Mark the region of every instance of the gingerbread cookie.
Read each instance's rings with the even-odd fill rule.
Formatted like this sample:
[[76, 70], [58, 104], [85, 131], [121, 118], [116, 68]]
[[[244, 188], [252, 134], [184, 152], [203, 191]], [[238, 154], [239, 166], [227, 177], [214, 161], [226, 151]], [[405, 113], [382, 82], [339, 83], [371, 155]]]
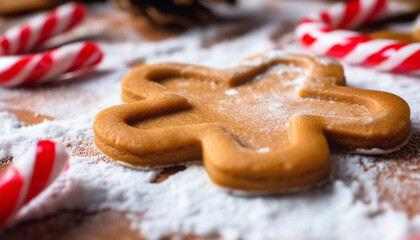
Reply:
[[410, 133], [410, 110], [406, 102], [397, 96], [389, 93], [345, 87], [342, 67], [329, 59], [297, 55], [288, 55], [281, 52], [273, 52], [250, 58], [237, 67], [230, 69], [216, 69], [186, 64], [168, 63], [140, 66], [125, 77], [122, 83], [122, 99], [127, 103], [103, 110], [96, 116], [93, 126], [96, 146], [111, 159], [133, 167], [145, 169], [184, 164], [201, 159], [212, 181], [221, 187], [238, 190], [271, 192], [283, 191], [310, 186], [326, 181], [330, 173], [329, 147], [338, 151], [377, 153], [393, 151], [406, 142]]

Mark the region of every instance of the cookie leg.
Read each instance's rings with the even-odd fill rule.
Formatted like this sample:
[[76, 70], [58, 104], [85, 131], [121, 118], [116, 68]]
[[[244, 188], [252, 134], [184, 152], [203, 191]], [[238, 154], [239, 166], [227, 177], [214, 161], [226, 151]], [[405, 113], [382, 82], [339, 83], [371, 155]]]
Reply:
[[265, 192], [286, 192], [299, 188], [303, 188], [315, 185], [324, 182], [328, 179], [330, 172], [329, 146], [321, 128], [314, 117], [308, 116], [299, 116], [295, 115], [290, 120], [290, 126], [289, 131], [290, 143], [287, 147], [280, 149], [275, 149], [269, 152], [262, 153], [239, 146], [232, 137], [228, 135], [222, 130], [210, 132], [203, 140], [203, 154], [204, 164], [212, 181], [216, 184], [224, 188], [248, 191]]

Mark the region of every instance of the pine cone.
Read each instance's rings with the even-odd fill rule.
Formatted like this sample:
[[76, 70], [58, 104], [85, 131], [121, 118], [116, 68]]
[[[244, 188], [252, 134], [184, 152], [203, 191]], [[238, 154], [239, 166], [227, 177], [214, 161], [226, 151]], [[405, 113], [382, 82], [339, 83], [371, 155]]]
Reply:
[[[112, 0], [120, 7], [133, 13], [145, 16], [154, 24], [164, 27], [187, 27], [199, 23], [206, 22], [214, 18], [213, 13], [198, 0]], [[214, 2], [226, 2], [230, 4], [234, 4], [236, 0], [210, 0]]]

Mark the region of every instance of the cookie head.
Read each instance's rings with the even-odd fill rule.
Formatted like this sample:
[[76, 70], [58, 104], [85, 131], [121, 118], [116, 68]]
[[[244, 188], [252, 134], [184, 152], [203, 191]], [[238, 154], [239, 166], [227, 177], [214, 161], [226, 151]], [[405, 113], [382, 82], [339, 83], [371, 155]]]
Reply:
[[201, 159], [213, 183], [222, 187], [235, 190], [265, 192], [285, 191], [314, 185], [327, 181], [330, 171], [329, 149], [353, 152], [375, 150], [382, 152], [394, 150], [406, 141], [410, 132], [410, 112], [407, 104], [400, 98], [392, 94], [346, 87], [341, 66], [326, 58], [284, 54], [279, 51], [248, 58], [237, 67], [229, 69], [214, 69], [193, 65], [174, 63], [165, 63], [142, 66], [134, 70], [125, 77], [122, 84], [122, 97], [125, 104], [106, 109], [99, 113], [94, 121], [95, 143], [100, 150], [112, 159], [129, 166], [141, 168], [153, 168], [184, 164]]

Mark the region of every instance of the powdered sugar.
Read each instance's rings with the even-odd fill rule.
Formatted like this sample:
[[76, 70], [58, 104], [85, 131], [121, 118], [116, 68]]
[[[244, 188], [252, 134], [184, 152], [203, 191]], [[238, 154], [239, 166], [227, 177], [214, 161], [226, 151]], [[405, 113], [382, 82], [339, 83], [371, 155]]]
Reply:
[[270, 148], [266, 147], [262, 148], [256, 150], [261, 153], [268, 152], [271, 150]]
[[214, 84], [214, 82], [183, 79], [169, 79], [161, 82], [167, 90], [175, 92], [187, 98], [194, 108], [190, 111], [161, 116], [150, 121], [141, 121], [134, 126], [148, 129], [162, 127], [177, 126], [181, 123], [195, 124], [208, 123], [216, 123], [222, 126], [228, 131], [243, 145], [253, 149], [270, 147], [274, 149], [284, 147], [288, 142], [288, 124], [292, 115], [321, 115], [335, 117], [352, 117], [363, 116], [368, 113], [365, 108], [355, 105], [349, 105], [341, 102], [317, 99], [303, 99], [298, 97], [299, 86], [308, 76], [308, 70], [303, 67], [299, 67], [293, 64], [279, 64], [271, 67], [264, 72], [256, 75], [245, 82], [230, 88], [224, 84]]
[[317, 56], [316, 58], [318, 62], [324, 65], [331, 65], [338, 64], [338, 62], [329, 57]]
[[[419, 148], [412, 144], [388, 161], [378, 161], [368, 156], [337, 154], [332, 155], [333, 172], [330, 183], [318, 188], [298, 193], [273, 196], [243, 197], [229, 195], [212, 184], [202, 166], [198, 165], [191, 166], [159, 184], [150, 183], [160, 171], [143, 171], [126, 168], [108, 160], [93, 147], [92, 121], [96, 113], [102, 109], [120, 103], [120, 78], [130, 70], [124, 64], [134, 59], [144, 59], [148, 62], [169, 61], [179, 61], [217, 67], [233, 66], [243, 57], [268, 50], [273, 47], [270, 36], [277, 23], [268, 23], [238, 38], [207, 48], [201, 47], [202, 35], [210, 29], [194, 29], [170, 40], [157, 43], [101, 44], [108, 57], [97, 74], [84, 77], [73, 83], [51, 85], [33, 89], [0, 89], [0, 101], [23, 109], [27, 104], [12, 99], [34, 99], [32, 111], [56, 117], [56, 121], [48, 121], [32, 126], [24, 126], [9, 113], [0, 112], [0, 159], [12, 156], [18, 158], [23, 151], [39, 139], [50, 138], [64, 142], [73, 154], [69, 171], [44, 193], [19, 212], [16, 222], [48, 215], [64, 209], [80, 209], [91, 211], [109, 208], [129, 212], [133, 228], [138, 229], [148, 238], [158, 238], [173, 232], [205, 234], [216, 233], [227, 239], [400, 239], [413, 232], [420, 231], [420, 216], [410, 219], [405, 212], [393, 209], [387, 202], [382, 202], [376, 179], [396, 167], [393, 159], [410, 151], [416, 159], [419, 155]], [[420, 136], [420, 81], [415, 77], [376, 72], [371, 70], [345, 65], [348, 86], [388, 91], [403, 97], [409, 104], [412, 110], [413, 136]], [[282, 46], [289, 51], [306, 53], [297, 43]], [[402, 183], [392, 176], [389, 181], [397, 193]], [[267, 111], [276, 109], [278, 102], [267, 103]], [[260, 147], [259, 151], [268, 151], [268, 147]], [[303, 78], [293, 80], [299, 85]], [[416, 170], [416, 165], [411, 165], [412, 170]], [[277, 73], [284, 74], [280, 68]]]
[[229, 96], [233, 96], [238, 95], [238, 91], [234, 90], [235, 89], [228, 89], [230, 90], [226, 90], [225, 93], [225, 94]]
[[0, 111], [0, 134], [3, 135], [9, 134], [14, 130], [22, 126], [22, 122], [18, 121], [16, 117], [10, 113], [5, 111]]

